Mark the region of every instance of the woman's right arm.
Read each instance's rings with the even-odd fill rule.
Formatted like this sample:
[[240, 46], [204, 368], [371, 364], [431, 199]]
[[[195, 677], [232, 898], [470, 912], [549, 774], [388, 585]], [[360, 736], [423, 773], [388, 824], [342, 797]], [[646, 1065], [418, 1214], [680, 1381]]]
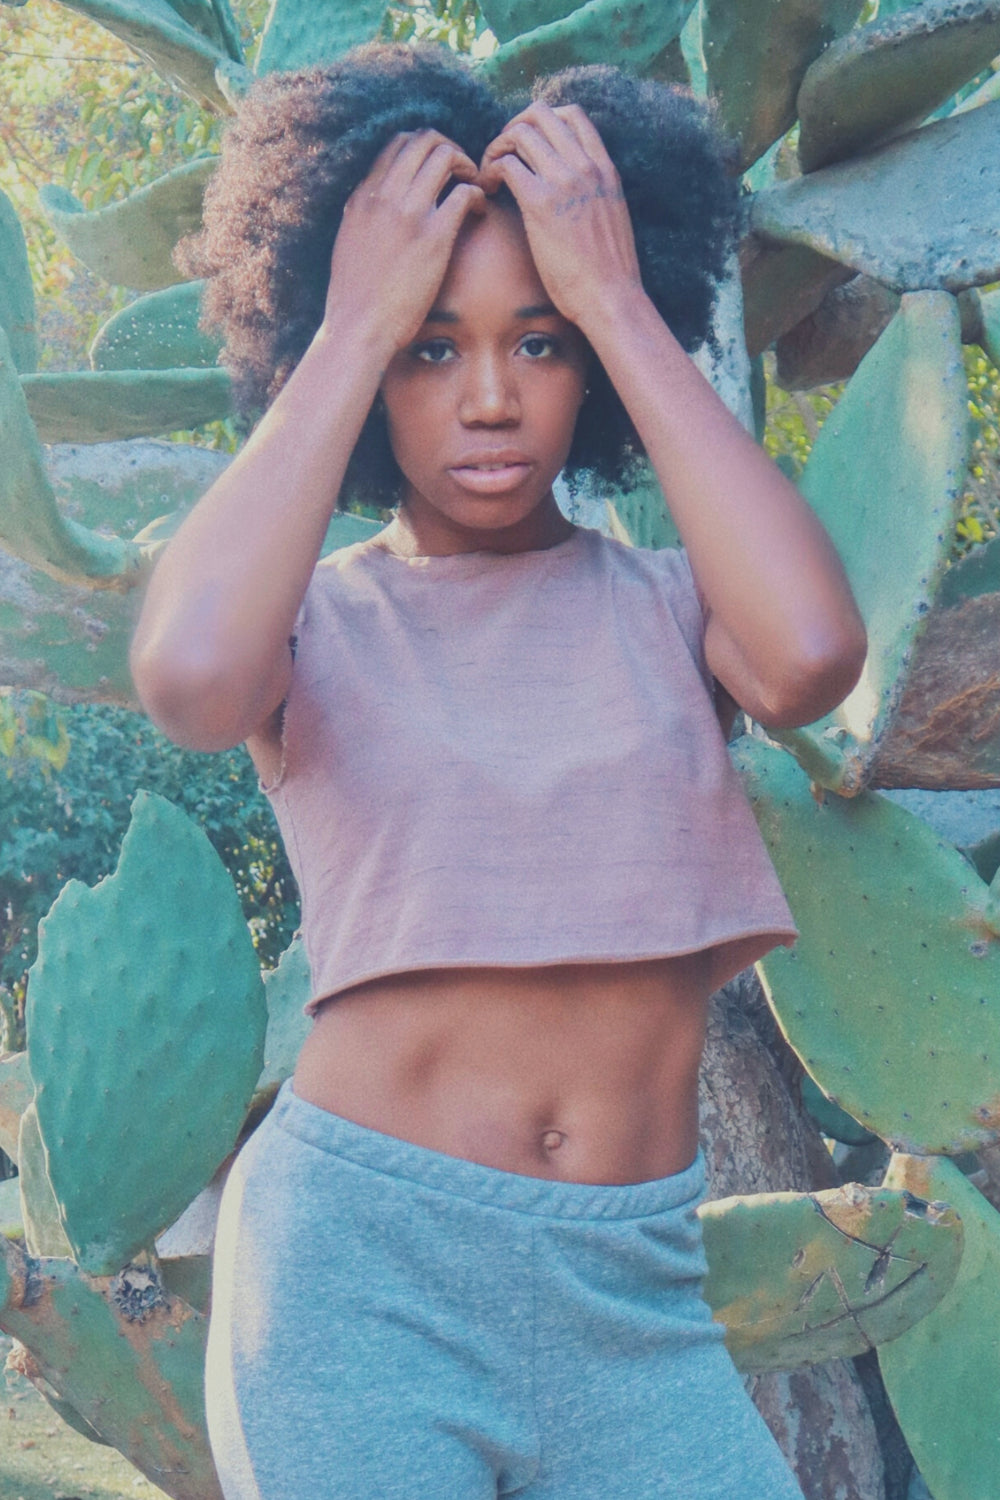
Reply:
[[[477, 165], [436, 131], [396, 136], [349, 202], [335, 243], [325, 318], [301, 361], [239, 455], [199, 501], [159, 558], [149, 582], [129, 658], [140, 702], [154, 722], [177, 743], [199, 750], [223, 750], [249, 737], [272, 717], [287, 693], [291, 670], [289, 637], [338, 497], [346, 467], [391, 355], [415, 335], [442, 281], [457, 233], [467, 213], [482, 208], [483, 192], [471, 184]], [[460, 182], [440, 204], [437, 200], [451, 177]]]

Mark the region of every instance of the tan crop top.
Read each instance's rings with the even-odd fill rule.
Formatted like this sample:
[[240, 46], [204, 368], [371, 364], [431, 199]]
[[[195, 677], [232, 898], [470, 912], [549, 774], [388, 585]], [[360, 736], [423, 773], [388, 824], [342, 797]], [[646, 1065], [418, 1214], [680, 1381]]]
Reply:
[[284, 713], [283, 771], [267, 787], [300, 889], [304, 938], [312, 975], [311, 1013], [322, 998], [379, 975], [450, 966], [524, 966], [645, 959], [712, 949], [713, 988], [796, 930], [725, 746], [703, 657], [703, 615], [684, 553], [631, 548], [579, 527], [570, 537], [543, 551], [405, 558], [386, 551], [378, 536], [328, 555], [315, 570], [297, 620], [295, 664]]

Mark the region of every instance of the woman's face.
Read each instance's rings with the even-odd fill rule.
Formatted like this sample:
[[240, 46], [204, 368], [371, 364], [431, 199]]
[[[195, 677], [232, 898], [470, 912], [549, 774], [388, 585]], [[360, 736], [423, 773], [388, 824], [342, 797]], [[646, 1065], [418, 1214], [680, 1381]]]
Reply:
[[392, 451], [404, 476], [404, 513], [422, 552], [432, 555], [483, 549], [517, 551], [551, 544], [563, 526], [550, 489], [567, 456], [584, 392], [589, 349], [580, 331], [554, 310], [534, 265], [518, 211], [490, 201], [483, 217], [469, 217], [461, 231], [436, 301], [416, 339], [392, 358], [382, 385]]

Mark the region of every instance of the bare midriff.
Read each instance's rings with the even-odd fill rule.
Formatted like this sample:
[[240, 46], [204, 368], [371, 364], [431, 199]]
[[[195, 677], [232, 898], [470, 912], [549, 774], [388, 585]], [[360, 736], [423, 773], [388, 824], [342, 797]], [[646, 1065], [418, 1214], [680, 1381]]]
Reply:
[[518, 1174], [595, 1184], [622, 1184], [661, 1178], [688, 1167], [696, 1154], [698, 1139], [697, 1086], [707, 1007], [707, 962], [704, 954], [634, 962], [560, 965], [541, 968], [461, 968], [406, 973], [373, 980], [332, 997], [322, 1005], [298, 1059], [292, 1087], [301, 1098], [374, 1130], [442, 1153]]

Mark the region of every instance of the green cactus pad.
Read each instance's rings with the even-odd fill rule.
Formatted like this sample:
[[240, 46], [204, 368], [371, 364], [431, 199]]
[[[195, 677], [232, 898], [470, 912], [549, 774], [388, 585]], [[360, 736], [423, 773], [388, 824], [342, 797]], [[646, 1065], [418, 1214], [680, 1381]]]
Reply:
[[727, 1326], [727, 1346], [737, 1366], [744, 1374], [783, 1369], [857, 1355], [901, 1334], [938, 1305], [954, 1281], [962, 1253], [962, 1226], [957, 1214], [942, 1205], [930, 1205], [906, 1193], [851, 1185], [812, 1194], [777, 1193], [712, 1201], [699, 1208], [709, 1269], [704, 1293], [716, 1319]]
[[304, 1014], [303, 1009], [311, 994], [311, 977], [303, 941], [297, 937], [282, 955], [278, 966], [264, 975], [268, 1014], [263, 1070], [255, 1088], [254, 1107], [262, 1106], [271, 1101], [283, 1081], [292, 1075], [299, 1052], [312, 1026], [312, 1019]]
[[786, 1037], [821, 1089], [863, 1125], [900, 1150], [958, 1155], [1000, 1137], [1000, 941], [991, 927], [989, 890], [969, 863], [919, 818], [886, 798], [868, 792], [850, 800], [827, 794], [817, 801], [807, 777], [790, 756], [759, 741], [743, 739], [733, 754], [801, 934], [794, 949], [772, 951], [759, 965], [766, 992]]
[[485, 0], [480, 9], [487, 24], [502, 44], [530, 30], [563, 18], [580, 7], [580, 0]]
[[0, 190], [0, 328], [6, 333], [14, 364], [20, 374], [30, 373], [37, 368], [38, 352], [35, 301], [25, 242], [19, 219], [9, 199]]
[[42, 453], [2, 328], [0, 331], [0, 450], [4, 460], [0, 468], [0, 543], [10, 552], [50, 574], [69, 581], [90, 581], [98, 586], [131, 586], [140, 564], [140, 550], [116, 537], [106, 537], [90, 532], [61, 516], [45, 472]]
[[742, 166], [751, 165], [794, 124], [796, 92], [806, 69], [833, 39], [844, 34], [854, 24], [863, 7], [863, 0], [783, 0], [778, 13], [773, 0], [702, 0], [702, 43], [710, 93], [719, 102], [721, 121], [728, 133], [740, 138]]
[[807, 729], [774, 732], [820, 784], [850, 796], [865, 784], [872, 759], [903, 690], [905, 670], [944, 573], [950, 550], [955, 506], [964, 489], [969, 450], [968, 404], [957, 304], [948, 294], [930, 292], [904, 296], [898, 313], [860, 365], [815, 442], [801, 480], [801, 490], [826, 527], [843, 560], [868, 631], [870, 651], [859, 686], [833, 713]]
[[901, 130], [917, 124], [985, 68], [1000, 49], [1000, 3], [996, 0], [928, 0], [857, 29], [829, 45], [804, 76], [797, 100], [801, 124], [798, 151], [804, 173], [868, 149]]
[[258, 75], [278, 70], [291, 70], [333, 60], [354, 46], [373, 40], [379, 32], [389, 0], [272, 0], [257, 60]]
[[1000, 101], [924, 126], [865, 155], [762, 190], [751, 202], [750, 227], [767, 239], [805, 245], [899, 291], [938, 288], [955, 291], [1000, 280], [1000, 238], [995, 231], [1000, 215], [1000, 153], [995, 149], [1000, 129]]
[[112, 317], [100, 330], [88, 353], [94, 370], [144, 370], [215, 366], [218, 360], [220, 341], [202, 332], [198, 326], [203, 281], [191, 281], [150, 294], [130, 304]]
[[17, 1142], [21, 1116], [33, 1097], [34, 1088], [28, 1068], [26, 1051], [14, 1054], [0, 1054], [0, 1149], [16, 1163], [17, 1157]]
[[185, 22], [199, 32], [237, 63], [243, 62], [243, 53], [238, 26], [230, 8], [229, 0], [169, 0], [169, 4]]
[[41, 205], [54, 229], [79, 259], [104, 280], [140, 291], [155, 291], [183, 281], [170, 256], [179, 239], [200, 227], [204, 189], [217, 167], [217, 157], [207, 156], [191, 161], [105, 208], [88, 212], [64, 187], [43, 187], [39, 194]]
[[670, 516], [661, 490], [653, 475], [649, 474], [646, 479], [627, 493], [618, 493], [609, 501], [624, 538], [633, 546], [654, 549], [679, 545], [680, 540], [675, 526]]
[[0, 1243], [0, 1326], [29, 1349], [43, 1378], [104, 1440], [120, 1450], [157, 1488], [177, 1500], [223, 1500], [208, 1447], [203, 1394], [207, 1318], [164, 1290], [156, 1269], [131, 1265], [121, 1277], [90, 1279], [69, 1261], [44, 1260], [31, 1266], [17, 1245]]
[[118, 443], [51, 445], [46, 452], [46, 469], [62, 514], [86, 527], [110, 527], [118, 534], [134, 539], [153, 521], [175, 511], [188, 511], [232, 461], [226, 452], [172, 441], [133, 439]]
[[151, 63], [166, 80], [208, 109], [226, 110], [226, 102], [215, 81], [214, 66], [228, 54], [188, 23], [167, 0], [60, 0], [68, 7], [90, 18], [118, 37]]
[[41, 441], [49, 443], [78, 442], [107, 442], [189, 429], [228, 416], [232, 410], [230, 374], [222, 369], [180, 369], [87, 371], [25, 376], [21, 381], [27, 406]]
[[27, 1248], [30, 1254], [72, 1258], [72, 1250], [63, 1228], [56, 1199], [48, 1175], [44, 1149], [39, 1126], [36, 1105], [32, 1101], [21, 1117], [18, 1148], [20, 1200]]
[[582, 64], [602, 63], [613, 57], [617, 66], [641, 73], [681, 31], [695, 0], [591, 0], [563, 18], [539, 25], [505, 43], [481, 64], [483, 71], [499, 88], [523, 88], [539, 75]]
[[961, 1214], [965, 1232], [965, 1250], [955, 1283], [940, 1303], [917, 1325], [878, 1351], [884, 1383], [909, 1446], [935, 1500], [996, 1500], [1000, 1460], [1000, 1390], [997, 1335], [1000, 1311], [1000, 1216], [952, 1161], [901, 1156], [890, 1161], [886, 1185], [946, 1201]]
[[832, 1139], [849, 1145], [856, 1146], [867, 1144], [877, 1138], [824, 1093], [807, 1072], [801, 1079], [801, 1096], [803, 1107], [822, 1133]]
[[[39, 955], [29, 974], [26, 1016], [29, 1059], [49, 1174], [76, 1260], [91, 1275], [113, 1272], [173, 1221], [212, 1175], [237, 1138], [262, 1067], [266, 1004], [253, 947], [232, 882], [204, 833], [165, 799], [139, 792], [116, 872], [93, 889], [71, 880], [39, 927]], [[95, 1175], [103, 1183], [100, 1195], [93, 1191]]]

